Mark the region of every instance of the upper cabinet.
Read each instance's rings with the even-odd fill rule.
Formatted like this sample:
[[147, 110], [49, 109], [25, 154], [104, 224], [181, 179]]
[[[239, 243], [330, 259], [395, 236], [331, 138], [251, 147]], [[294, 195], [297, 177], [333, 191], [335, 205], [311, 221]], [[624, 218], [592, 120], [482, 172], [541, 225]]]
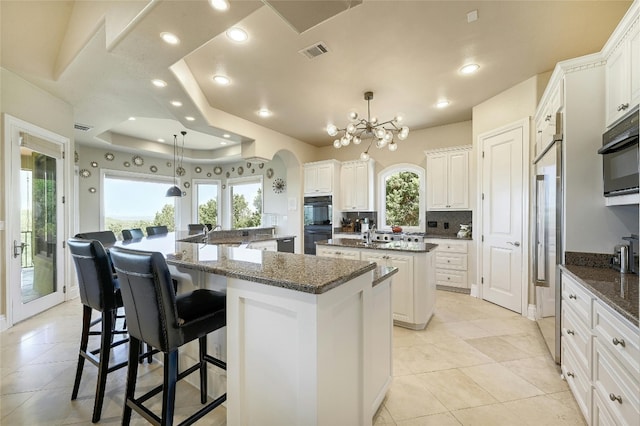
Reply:
[[630, 26], [618, 34], [614, 34], [607, 47], [611, 46], [611, 50], [605, 53], [606, 61], [606, 122], [608, 127], [640, 103], [640, 33], [637, 15]]
[[556, 122], [557, 118], [557, 114], [561, 109], [563, 105], [563, 80], [559, 79], [554, 82], [545, 92], [535, 115], [536, 131], [535, 156], [539, 155], [553, 140], [554, 135], [557, 133], [557, 125], [562, 124]]
[[332, 195], [334, 188], [333, 182], [337, 167], [336, 168], [336, 161], [330, 160], [304, 164], [304, 195]]
[[374, 161], [370, 159], [367, 161], [359, 161], [343, 162], [341, 165], [340, 179], [341, 187], [341, 207], [343, 211], [374, 211]]
[[470, 147], [462, 147], [453, 149], [433, 151], [426, 151], [427, 161], [426, 180], [427, 196], [427, 210], [460, 210], [469, 208], [469, 157]]

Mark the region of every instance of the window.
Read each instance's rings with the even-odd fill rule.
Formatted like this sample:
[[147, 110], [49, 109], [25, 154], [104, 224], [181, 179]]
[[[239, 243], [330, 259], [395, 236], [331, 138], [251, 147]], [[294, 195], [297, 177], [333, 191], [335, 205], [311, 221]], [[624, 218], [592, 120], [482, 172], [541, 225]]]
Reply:
[[195, 189], [194, 190], [194, 216], [195, 223], [208, 224], [215, 226], [221, 223], [220, 218], [220, 181], [202, 181], [194, 180]]
[[263, 209], [263, 185], [262, 178], [233, 179], [228, 181], [231, 203], [231, 227], [235, 228], [256, 227], [261, 225], [261, 217]]
[[423, 220], [425, 215], [424, 206], [424, 169], [418, 166], [410, 164], [398, 164], [383, 170], [379, 175], [379, 188], [380, 192], [379, 201], [380, 221], [378, 229], [387, 229], [394, 225], [401, 226], [404, 231], [424, 231]]
[[145, 175], [131, 173], [113, 172], [104, 173], [103, 184], [103, 229], [111, 230], [119, 237], [122, 229], [139, 228], [145, 230], [146, 226], [159, 225], [166, 225], [171, 232], [175, 230], [175, 197], [166, 197], [167, 190], [172, 184], [172, 178], [155, 177], [150, 178]]

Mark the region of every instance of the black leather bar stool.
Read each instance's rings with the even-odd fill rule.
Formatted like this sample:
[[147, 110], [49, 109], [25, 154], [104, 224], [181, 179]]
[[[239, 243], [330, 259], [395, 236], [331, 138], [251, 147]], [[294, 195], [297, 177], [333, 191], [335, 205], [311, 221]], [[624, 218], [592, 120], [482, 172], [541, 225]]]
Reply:
[[[119, 277], [130, 336], [129, 364], [122, 424], [129, 425], [132, 409], [154, 424], [173, 425], [177, 381], [196, 371], [200, 372], [201, 403], [205, 404], [207, 400], [207, 362], [226, 370], [226, 363], [206, 354], [207, 334], [226, 326], [226, 295], [219, 292], [202, 289], [179, 295], [175, 294], [170, 273], [163, 255], [157, 252], [134, 251], [115, 247], [111, 252], [113, 262]], [[136, 361], [140, 346], [144, 342], [164, 352], [164, 383], [135, 399], [135, 393], [138, 365]], [[199, 340], [199, 362], [182, 372], [178, 373], [178, 348], [195, 339]], [[192, 424], [226, 400], [226, 392], [200, 409], [181, 424]], [[163, 402], [161, 418], [143, 405], [147, 400], [163, 391]]]
[[80, 233], [76, 234], [75, 238], [79, 238], [91, 240], [97, 240], [104, 244], [112, 244], [117, 241], [116, 237], [113, 231], [98, 231], [96, 232], [90, 232]]
[[206, 225], [202, 224], [188, 224], [188, 230], [189, 234], [193, 234], [204, 233], [205, 231]]
[[[83, 324], [77, 368], [71, 399], [76, 400], [78, 393], [85, 359], [98, 367], [98, 375], [92, 421], [94, 423], [100, 420], [106, 384], [107, 374], [127, 365], [127, 361], [121, 362], [109, 367], [111, 348], [118, 346], [127, 342], [127, 337], [113, 342], [114, 335], [122, 334], [126, 335], [128, 331], [116, 329], [116, 313], [118, 308], [123, 306], [122, 299], [118, 283], [113, 274], [110, 260], [102, 244], [98, 240], [76, 239], [69, 239], [68, 245], [75, 264], [79, 285], [80, 298], [83, 305]], [[89, 335], [101, 335], [101, 344], [99, 349], [87, 351]], [[101, 315], [98, 319], [91, 321], [92, 310], [100, 311]], [[90, 328], [101, 322], [101, 331], [90, 331]]]
[[142, 229], [138, 228], [134, 228], [132, 229], [124, 229], [122, 230], [122, 234], [123, 240], [142, 239], [144, 236]]
[[146, 227], [147, 234], [148, 236], [157, 235], [167, 234], [168, 230], [167, 226], [148, 226], [150, 227]]

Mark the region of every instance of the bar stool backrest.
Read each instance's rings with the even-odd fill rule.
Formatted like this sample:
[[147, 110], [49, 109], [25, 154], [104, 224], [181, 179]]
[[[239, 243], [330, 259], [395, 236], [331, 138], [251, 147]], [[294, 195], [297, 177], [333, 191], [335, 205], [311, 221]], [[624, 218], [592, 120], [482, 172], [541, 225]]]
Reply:
[[202, 224], [189, 224], [188, 227], [189, 234], [192, 234], [203, 233], [205, 229], [206, 225]]
[[104, 244], [108, 244], [115, 243], [117, 239], [113, 231], [107, 230], [109, 231], [101, 231], [80, 233], [76, 234], [75, 238], [79, 238], [91, 240], [97, 240]]
[[123, 229], [122, 232], [123, 240], [127, 240], [138, 239], [145, 237], [144, 236], [142, 229], [138, 228], [135, 228], [131, 229]]
[[148, 226], [150, 227], [146, 227], [147, 234], [148, 236], [155, 235], [167, 234], [168, 230], [167, 226]]
[[149, 252], [129, 250], [121, 248], [113, 248], [110, 253], [119, 278], [128, 329], [130, 335], [164, 352], [168, 352], [184, 344], [184, 337], [180, 327], [176, 304], [176, 297], [170, 273], [163, 255], [158, 252]]
[[67, 241], [73, 259], [75, 264], [79, 285], [80, 298], [83, 304], [101, 312], [116, 309], [118, 305], [116, 298], [115, 291], [117, 284], [113, 276], [110, 259], [106, 251], [100, 241], [74, 238]]

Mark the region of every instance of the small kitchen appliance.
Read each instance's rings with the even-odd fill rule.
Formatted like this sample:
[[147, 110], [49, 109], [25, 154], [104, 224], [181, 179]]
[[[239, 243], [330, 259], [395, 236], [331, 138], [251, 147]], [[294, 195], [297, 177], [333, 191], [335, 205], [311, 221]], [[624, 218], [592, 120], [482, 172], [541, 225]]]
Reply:
[[619, 270], [620, 273], [629, 273], [629, 246], [625, 244], [620, 244], [615, 246], [613, 255], [611, 259], [611, 265], [614, 269]]
[[469, 224], [460, 224], [460, 229], [457, 234], [457, 238], [470, 238], [471, 236], [471, 225]]

